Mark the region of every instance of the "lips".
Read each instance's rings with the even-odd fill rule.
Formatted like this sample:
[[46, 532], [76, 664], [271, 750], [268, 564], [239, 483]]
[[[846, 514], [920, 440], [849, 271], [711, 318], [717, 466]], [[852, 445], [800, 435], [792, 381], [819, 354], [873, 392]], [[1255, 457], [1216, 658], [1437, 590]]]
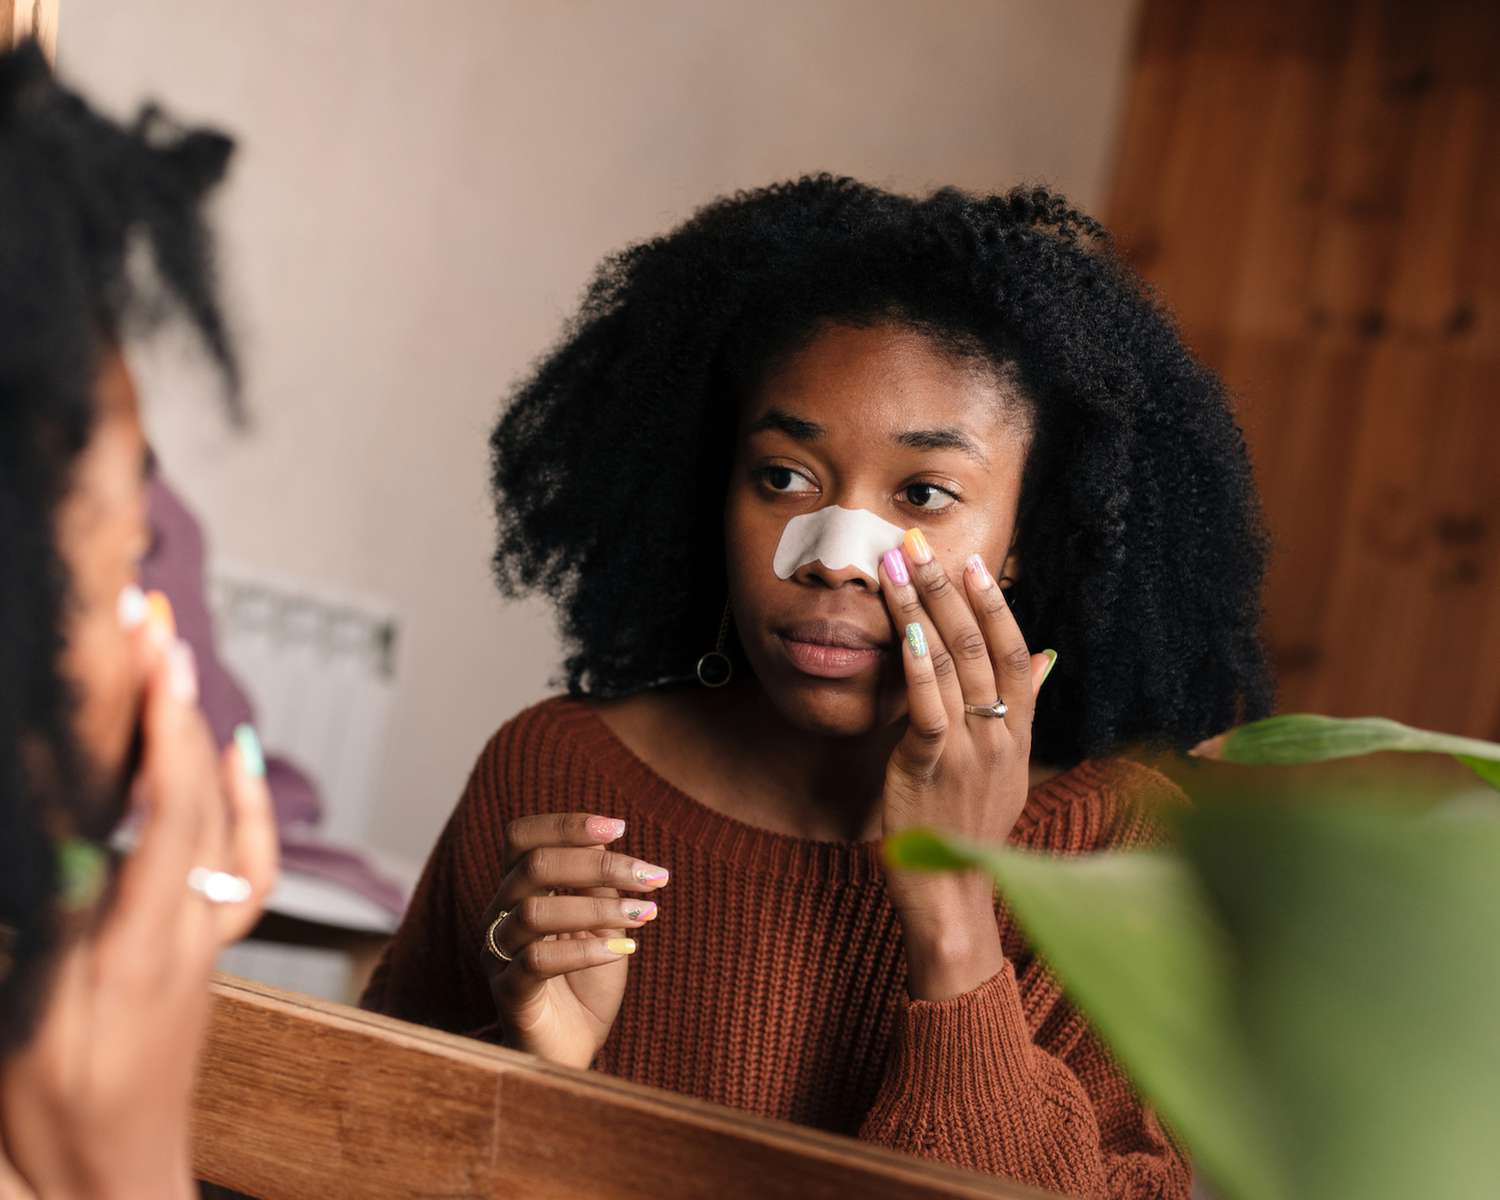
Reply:
[[824, 620], [797, 623], [777, 631], [780, 640], [792, 665], [803, 673], [824, 678], [849, 678], [877, 665], [889, 644], [888, 639], [879, 639], [853, 623]]

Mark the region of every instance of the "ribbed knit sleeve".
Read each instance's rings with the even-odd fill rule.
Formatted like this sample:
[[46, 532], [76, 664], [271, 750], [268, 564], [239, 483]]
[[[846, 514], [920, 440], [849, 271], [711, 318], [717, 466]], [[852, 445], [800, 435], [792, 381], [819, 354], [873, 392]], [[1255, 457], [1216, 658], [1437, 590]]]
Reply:
[[[881, 1145], [1090, 1200], [1142, 1200], [1148, 1197], [1188, 1197], [1193, 1181], [1187, 1163], [1081, 1018], [1062, 998], [1039, 961], [1030, 958], [1022, 981], [1012, 963], [972, 992], [946, 1001], [905, 1001], [883, 1083], [858, 1135]], [[1106, 827], [1091, 831], [1067, 826], [1080, 810], [1076, 805], [1061, 805], [1023, 833], [1023, 840], [1039, 849], [1072, 850], [1074, 841], [1088, 841], [1090, 850], [1157, 841], [1154, 823], [1136, 806], [1091, 809], [1113, 814]], [[1155, 775], [1126, 764], [1117, 770], [1155, 780]]]

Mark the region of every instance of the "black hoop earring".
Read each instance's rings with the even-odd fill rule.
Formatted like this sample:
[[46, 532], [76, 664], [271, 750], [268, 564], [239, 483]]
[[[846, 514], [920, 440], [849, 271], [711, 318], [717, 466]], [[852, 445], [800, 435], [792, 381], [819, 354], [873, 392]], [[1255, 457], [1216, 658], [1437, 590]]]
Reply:
[[727, 599], [715, 647], [698, 660], [696, 671], [699, 682], [707, 688], [721, 688], [731, 681], [733, 674], [733, 663], [726, 651], [727, 640], [731, 621], [731, 604]]

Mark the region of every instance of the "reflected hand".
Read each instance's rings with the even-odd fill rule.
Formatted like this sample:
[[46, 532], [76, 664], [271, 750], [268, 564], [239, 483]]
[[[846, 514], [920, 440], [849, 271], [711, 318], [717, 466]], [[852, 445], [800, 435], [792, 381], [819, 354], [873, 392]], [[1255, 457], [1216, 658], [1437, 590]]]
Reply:
[[510, 962], [484, 948], [485, 967], [508, 1045], [566, 1065], [588, 1068], [604, 1043], [618, 1013], [626, 982], [628, 957], [637, 947], [628, 934], [656, 917], [657, 903], [620, 894], [652, 892], [667, 884], [667, 870], [605, 848], [624, 833], [624, 822], [582, 813], [555, 813], [523, 817], [509, 823], [504, 836], [506, 874], [484, 920], [487, 935]]
[[[1031, 654], [1003, 594], [978, 556], [969, 559], [961, 583], [954, 584], [917, 530], [910, 532], [902, 549], [889, 552], [882, 561], [882, 595], [901, 638], [901, 651], [908, 692], [908, 729], [888, 761], [883, 794], [884, 835], [915, 826], [933, 827], [997, 845], [1007, 839], [1025, 803], [1029, 788], [1031, 729], [1036, 695], [1056, 655]], [[941, 1000], [969, 991], [995, 974], [1003, 964], [990, 879], [980, 872], [924, 873], [891, 869], [887, 876], [889, 894], [902, 920], [913, 996]], [[965, 706], [989, 706], [1001, 697], [1009, 708], [1003, 718], [968, 713]]]

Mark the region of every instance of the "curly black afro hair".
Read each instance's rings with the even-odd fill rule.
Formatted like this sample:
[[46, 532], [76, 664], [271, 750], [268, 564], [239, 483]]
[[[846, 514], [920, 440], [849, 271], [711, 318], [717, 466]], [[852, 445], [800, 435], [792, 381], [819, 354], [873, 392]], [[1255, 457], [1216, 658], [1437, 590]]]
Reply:
[[1058, 666], [1040, 696], [1033, 745], [1039, 760], [1061, 766], [1135, 742], [1185, 746], [1270, 709], [1272, 688], [1258, 628], [1266, 543], [1245, 444], [1219, 380], [1189, 354], [1171, 320], [1113, 251], [1103, 227], [1048, 190], [1029, 188], [987, 197], [946, 189], [917, 200], [844, 179], [818, 175], [716, 201], [674, 231], [606, 260], [562, 340], [519, 388], [490, 438], [499, 531], [494, 567], [503, 592], [539, 589], [556, 599], [569, 648], [565, 681], [573, 694], [618, 695], [686, 675], [714, 639], [725, 596], [722, 524], [736, 407], [781, 359], [826, 325], [903, 321], [960, 355], [981, 354], [1021, 388], [1033, 427], [1015, 543], [1024, 576], [1012, 591], [1015, 614], [1031, 645], [1058, 648]]
[[[234, 359], [215, 298], [212, 256], [199, 205], [226, 170], [232, 143], [216, 132], [176, 130], [154, 107], [145, 109], [128, 130], [101, 116], [56, 82], [34, 42], [0, 58], [0, 564], [0, 883], [0, 1055], [25, 1037], [42, 990], [40, 984], [58, 930], [56, 838], [70, 834], [100, 836], [99, 813], [88, 803], [90, 774], [71, 730], [72, 697], [59, 672], [70, 583], [54, 541], [56, 512], [93, 426], [95, 384], [104, 353], [128, 333], [155, 325], [173, 311], [185, 313], [225, 372], [231, 402], [236, 395]], [[148, 251], [154, 279], [130, 265], [138, 247]]]

